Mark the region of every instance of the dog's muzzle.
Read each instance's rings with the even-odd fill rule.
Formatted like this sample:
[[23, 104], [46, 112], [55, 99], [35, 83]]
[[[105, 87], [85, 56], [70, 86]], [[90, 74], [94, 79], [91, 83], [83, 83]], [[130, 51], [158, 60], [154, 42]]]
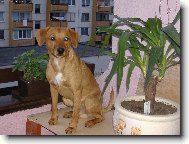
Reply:
[[57, 51], [59, 55], [62, 55], [64, 53], [64, 49], [62, 48], [58, 48]]

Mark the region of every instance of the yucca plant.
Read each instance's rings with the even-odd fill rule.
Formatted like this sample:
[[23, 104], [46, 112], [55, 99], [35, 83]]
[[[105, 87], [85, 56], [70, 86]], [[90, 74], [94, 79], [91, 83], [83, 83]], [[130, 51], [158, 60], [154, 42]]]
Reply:
[[[139, 18], [122, 18], [115, 16], [117, 20], [112, 26], [108, 27], [99, 27], [98, 30], [100, 32], [106, 32], [107, 36], [101, 48], [101, 52], [104, 52], [104, 48], [108, 41], [110, 35], [118, 38], [118, 52], [116, 53], [109, 52], [108, 54], [114, 59], [114, 62], [110, 72], [105, 81], [105, 85], [103, 89], [103, 94], [106, 89], [114, 74], [117, 74], [117, 90], [118, 94], [121, 83], [123, 74], [123, 68], [129, 66], [126, 81], [126, 88], [129, 89], [131, 75], [135, 67], [139, 67], [145, 80], [144, 85], [145, 101], [150, 101], [150, 110], [151, 110], [150, 114], [153, 114], [157, 83], [161, 81], [163, 78], [167, 69], [171, 67], [180, 63], [180, 52], [181, 48], [180, 43], [180, 34], [174, 26], [180, 18], [180, 10], [176, 16], [173, 22], [169, 24], [165, 27], [162, 26], [162, 22], [159, 18], [155, 17], [156, 18], [150, 18], [146, 21]], [[121, 29], [120, 26], [126, 26], [126, 29]], [[127, 55], [125, 58], [125, 54]]]

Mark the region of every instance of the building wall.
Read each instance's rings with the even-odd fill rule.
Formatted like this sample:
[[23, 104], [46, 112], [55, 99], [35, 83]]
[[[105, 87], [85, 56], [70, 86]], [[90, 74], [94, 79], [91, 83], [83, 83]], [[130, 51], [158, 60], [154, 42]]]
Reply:
[[4, 40], [0, 40], [0, 47], [7, 47], [9, 42], [9, 37], [8, 24], [9, 14], [7, 10], [8, 10], [8, 3], [6, 2], [2, 3], [4, 4], [0, 4], [0, 12], [4, 12], [4, 22], [0, 22], [0, 29], [4, 30]]
[[[22, 35], [22, 38], [19, 38], [16, 40], [13, 39], [13, 31], [16, 30], [31, 30], [32, 33], [33, 27], [32, 13], [33, 9], [33, 3], [24, 4], [26, 3], [18, 4], [13, 3], [15, 2], [9, 1], [8, 2], [9, 6], [7, 10], [8, 10], [9, 16], [8, 22], [9, 30], [9, 45], [7, 45], [11, 47], [22, 46], [27, 46], [34, 45], [34, 41], [35, 42], [32, 34], [31, 33], [31, 38], [27, 38], [27, 39], [23, 37], [25, 35]], [[30, 20], [26, 22], [27, 24], [28, 25], [24, 25], [24, 22], [19, 19], [21, 18], [17, 17], [18, 19], [15, 21], [13, 21], [13, 13], [15, 12], [20, 12], [18, 13], [25, 12], [29, 12], [31, 16], [29, 19]]]
[[[74, 12], [75, 14], [75, 22], [68, 22], [68, 26], [72, 28], [75, 28], [76, 31], [80, 33], [80, 42], [85, 42], [89, 40], [91, 34], [92, 20], [92, 0], [90, 0], [90, 6], [84, 7], [82, 7], [82, 1], [76, 0], [75, 1], [75, 6], [68, 6], [68, 12]], [[82, 13], [89, 13], [89, 22], [81, 22]], [[88, 34], [90, 35], [81, 35], [81, 27], [87, 27], [88, 29]]]
[[[35, 28], [35, 21], [40, 21], [40, 26], [43, 27], [41, 28], [46, 27], [46, 0], [33, 0], [33, 9], [32, 13], [33, 25], [33, 37], [35, 37], [35, 33], [37, 30]], [[35, 13], [35, 4], [40, 4], [40, 13]]]
[[[107, 27], [111, 25], [113, 18], [112, 10], [114, 5], [114, 0], [109, 0], [110, 4], [109, 6], [103, 6], [101, 5], [100, 7], [100, 0], [93, 0], [92, 18], [92, 32], [93, 34], [96, 33], [96, 28], [100, 26], [104, 26]], [[96, 15], [97, 13], [101, 13], [109, 15], [109, 20], [98, 21], [96, 18], [97, 17]], [[99, 42], [104, 41], [105, 37], [104, 39], [104, 36], [100, 35], [97, 35], [95, 39], [95, 42]]]
[[[43, 28], [50, 24], [49, 23], [48, 18], [49, 20], [50, 11], [51, 9], [50, 0], [32, 0], [33, 6], [32, 17], [33, 23], [33, 27], [32, 33], [33, 37], [32, 41], [26, 40], [27, 41], [22, 40], [18, 40], [16, 41], [12, 40], [12, 28], [12, 24], [9, 24], [10, 20], [12, 20], [11, 15], [12, 17], [12, 11], [9, 10], [9, 1], [5, 1], [4, 4], [0, 5], [0, 11], [4, 11], [6, 12], [4, 18], [5, 16], [5, 21], [4, 23], [0, 23], [0, 29], [5, 29], [5, 40], [0, 40], [0, 47], [17, 46], [31, 45], [35, 44], [35, 31], [36, 33], [35, 25], [35, 21], [40, 21], [41, 27], [42, 28]], [[96, 14], [96, 8], [97, 0], [90, 0], [90, 5], [85, 7], [82, 6], [82, 1], [80, 0], [75, 0], [75, 6], [68, 6], [68, 10], [66, 13], [72, 12], [75, 13], [75, 22], [69, 22], [68, 21], [67, 26], [71, 28], [75, 28], [76, 31], [80, 33], [80, 42], [84, 42], [89, 41], [90, 37], [92, 33], [92, 28], [93, 30], [93, 33], [96, 26], [94, 25], [96, 17], [95, 12]], [[89, 13], [89, 22], [83, 22], [81, 21], [82, 13]], [[88, 28], [88, 35], [81, 35], [81, 28], [84, 27]], [[35, 4], [40, 4], [40, 13], [38, 14], [35, 13]], [[112, 0], [110, 0], [112, 6]], [[11, 25], [10, 27], [7, 26]], [[92, 5], [95, 4], [95, 6]], [[93, 28], [92, 27], [93, 24]]]

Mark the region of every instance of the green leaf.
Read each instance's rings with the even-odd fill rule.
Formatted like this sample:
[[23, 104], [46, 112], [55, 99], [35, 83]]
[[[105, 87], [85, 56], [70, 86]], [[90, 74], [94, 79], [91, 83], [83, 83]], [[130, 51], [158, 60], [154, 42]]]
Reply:
[[123, 75], [123, 69], [125, 65], [124, 64], [125, 55], [126, 45], [128, 41], [129, 37], [132, 33], [133, 32], [124, 32], [121, 36], [118, 42], [118, 59], [117, 74], [117, 89], [119, 94], [119, 88], [120, 88]]
[[165, 56], [169, 56], [168, 55], [171, 51], [173, 49], [173, 45], [170, 44], [168, 47], [168, 48], [165, 53]]
[[104, 50], [108, 43], [111, 37], [111, 36], [110, 32], [109, 34], [105, 36], [105, 39], [102, 45], [98, 55], [100, 56], [103, 52], [104, 54]]
[[159, 36], [160, 38], [160, 34], [159, 32], [162, 26], [161, 21], [157, 18], [149, 18], [146, 23], [143, 33], [144, 33], [143, 35], [144, 39], [150, 43], [154, 46], [160, 46], [160, 40]]
[[175, 18], [172, 23], [174, 26], [176, 24], [179, 19], [180, 21], [180, 10], [179, 10]]
[[110, 72], [106, 79], [105, 80], [105, 84], [102, 91], [102, 95], [104, 95], [104, 93], [112, 78], [116, 72], [117, 71], [118, 59], [116, 55], [116, 58], [114, 62]]
[[180, 48], [181, 50], [180, 41], [180, 33], [177, 32], [176, 28], [172, 25], [171, 24], [167, 26], [163, 28], [162, 27], [162, 31], [166, 34], [168, 40], [173, 46], [178, 56], [180, 56]]
[[132, 23], [131, 22], [127, 22], [129, 23], [125, 24], [133, 30], [143, 30], [143, 27], [141, 25]]
[[130, 40], [130, 41], [132, 48], [129, 48], [130, 53], [132, 54], [132, 58], [133, 60], [141, 70], [144, 74], [145, 68], [145, 66], [143, 64], [142, 56], [141, 56], [139, 47], [139, 43], [135, 40]]
[[149, 60], [147, 72], [145, 80], [145, 86], [144, 84], [145, 90], [151, 77], [154, 69], [154, 67], [158, 60], [161, 54], [160, 51], [160, 47], [155, 46], [157, 47], [152, 47], [150, 51]]
[[112, 27], [98, 27], [98, 30], [96, 31], [100, 32], [104, 32], [108, 33], [117, 37], [121, 37], [120, 36], [124, 31], [124, 30], [116, 28], [115, 26], [110, 26]]
[[113, 53], [110, 51], [105, 51], [104, 54], [108, 55], [112, 58], [115, 59], [117, 55], [118, 54]]
[[132, 72], [135, 66], [135, 63], [131, 63], [128, 70], [126, 81], [126, 87], [127, 91], [128, 91], [130, 83], [130, 79], [131, 79]]
[[166, 70], [167, 64], [166, 55], [162, 54], [160, 59], [158, 65], [159, 76], [162, 77], [164, 76]]

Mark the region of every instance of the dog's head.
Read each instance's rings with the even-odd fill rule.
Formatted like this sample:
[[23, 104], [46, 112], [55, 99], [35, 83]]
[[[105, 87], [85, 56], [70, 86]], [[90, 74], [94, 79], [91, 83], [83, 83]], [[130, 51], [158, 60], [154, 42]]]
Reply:
[[72, 47], [77, 48], [79, 39], [79, 34], [73, 30], [69, 28], [64, 28], [48, 27], [44, 28], [46, 29], [41, 29], [36, 32], [36, 38], [39, 46], [42, 46], [45, 42], [48, 49], [48, 53], [51, 54], [56, 57], [61, 57], [66, 55], [66, 53], [68, 53], [71, 46], [74, 46]]

